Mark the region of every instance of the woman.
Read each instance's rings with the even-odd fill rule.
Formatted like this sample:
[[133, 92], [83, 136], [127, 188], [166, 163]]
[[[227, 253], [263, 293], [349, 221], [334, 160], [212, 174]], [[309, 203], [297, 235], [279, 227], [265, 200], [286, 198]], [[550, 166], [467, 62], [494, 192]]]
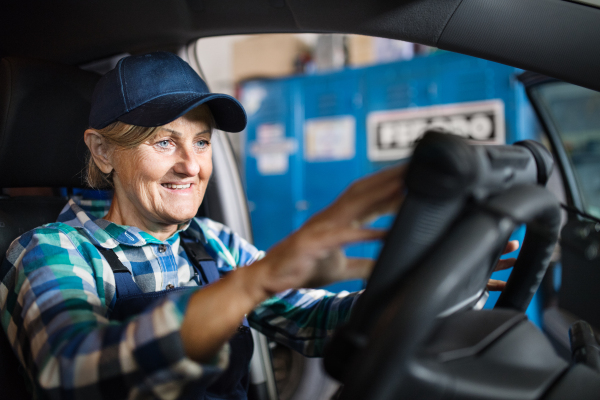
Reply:
[[241, 105], [230, 96], [210, 93], [202, 80], [184, 61], [167, 52], [125, 58], [99, 81], [94, 93], [89, 128], [83, 135], [90, 152], [88, 180], [92, 187], [113, 188], [114, 194], [107, 213], [101, 203], [70, 200], [57, 221], [24, 234], [12, 244], [0, 272], [0, 305], [2, 324], [39, 397], [86, 399], [149, 398], [246, 399], [252, 343], [246, 315], [251, 326], [307, 355], [318, 356], [329, 333], [346, 320], [357, 294], [336, 294], [307, 289], [343, 279], [368, 277], [372, 261], [344, 258], [341, 247], [351, 243], [382, 238], [384, 232], [362, 227], [363, 223], [376, 215], [397, 209], [402, 199], [402, 168], [389, 169], [353, 184], [338, 200], [264, 255], [224, 226], [205, 218], [195, 218], [212, 172], [211, 147], [212, 129], [241, 131], [247, 119]]
[[209, 93], [205, 84], [185, 62], [170, 53], [156, 53], [124, 59], [100, 80], [94, 92], [89, 128], [83, 136], [90, 151], [88, 178], [90, 185], [115, 189], [109, 212], [102, 218], [96, 218], [93, 211], [103, 211], [97, 203], [69, 201], [57, 221], [21, 235], [11, 246], [1, 272], [0, 301], [3, 325], [40, 398], [244, 398], [252, 343], [245, 316], [252, 326], [308, 355], [320, 355], [326, 335], [346, 319], [356, 295], [334, 295], [321, 290], [293, 290], [302, 287], [313, 287], [343, 279], [367, 277], [371, 262], [363, 260], [346, 260], [339, 249], [349, 243], [382, 238], [383, 232], [360, 227], [369, 217], [397, 208], [401, 200], [401, 168], [391, 169], [353, 185], [343, 196], [265, 254], [213, 220], [194, 218], [212, 173], [211, 138], [213, 128], [240, 132], [247, 120], [241, 104], [229, 96]]

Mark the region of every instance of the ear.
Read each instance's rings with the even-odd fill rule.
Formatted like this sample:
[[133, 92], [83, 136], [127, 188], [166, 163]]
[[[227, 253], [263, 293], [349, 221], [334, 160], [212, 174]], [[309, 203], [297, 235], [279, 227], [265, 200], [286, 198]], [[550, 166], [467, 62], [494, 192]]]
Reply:
[[92, 129], [87, 129], [84, 134], [84, 140], [91, 153], [91, 156], [98, 167], [103, 173], [108, 174], [113, 170], [110, 154], [110, 148], [109, 144], [103, 136], [102, 136], [96, 131]]

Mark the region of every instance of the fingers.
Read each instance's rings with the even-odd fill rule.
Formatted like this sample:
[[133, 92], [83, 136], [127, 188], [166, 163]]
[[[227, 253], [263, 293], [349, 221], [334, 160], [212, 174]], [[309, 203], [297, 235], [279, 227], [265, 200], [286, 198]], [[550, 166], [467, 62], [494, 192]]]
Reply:
[[[383, 171], [387, 173], [380, 176], [373, 176], [368, 178], [378, 178], [358, 181], [339, 197], [332, 208], [332, 210], [339, 214], [342, 218], [356, 220], [363, 223], [377, 216], [390, 212], [397, 211], [404, 197], [404, 184], [397, 167], [396, 170], [396, 175], [391, 175], [389, 170]], [[382, 177], [390, 178], [386, 180], [378, 179]]]
[[407, 166], [406, 164], [386, 169], [356, 181], [331, 205], [310, 219], [306, 224], [325, 222], [334, 224], [338, 227], [361, 225], [384, 214], [398, 210], [404, 196], [404, 177]]
[[314, 238], [317, 243], [320, 243], [320, 247], [332, 249], [331, 248], [343, 247], [343, 246], [358, 242], [379, 240], [384, 238], [387, 232], [386, 230], [362, 228], [358, 227], [347, 227], [349, 228], [340, 229], [335, 231], [325, 230], [320, 233], [316, 233]]
[[[516, 261], [516, 258], [510, 258], [506, 259], [502, 259], [498, 261], [493, 271], [507, 270], [506, 269], [513, 267]], [[506, 282], [500, 280], [490, 279], [487, 285], [487, 289], [490, 291], [503, 291], [506, 285]], [[508, 242], [503, 252], [503, 254], [511, 253], [519, 248], [519, 243], [516, 239]]]
[[330, 253], [324, 258], [319, 260], [313, 274], [303, 287], [319, 287], [341, 281], [359, 279], [367, 279], [370, 275], [375, 264], [374, 259], [360, 258], [346, 258], [342, 251], [338, 250]]
[[399, 192], [370, 205], [361, 210], [357, 210], [353, 219], [354, 223], [359, 225], [364, 225], [375, 220], [382, 215], [393, 213], [397, 213], [405, 197], [403, 193]]
[[384, 183], [397, 182], [403, 186], [403, 179], [406, 173], [408, 163], [394, 166], [393, 167], [384, 169], [378, 172], [356, 181], [353, 185], [358, 191], [370, 191], [380, 189]]
[[501, 291], [505, 288], [506, 284], [506, 282], [499, 280], [489, 279], [487, 286], [488, 291]]
[[[498, 271], [507, 269], [513, 267], [516, 261], [516, 258], [510, 258], [504, 259], [499, 260], [494, 269], [494, 271]], [[507, 254], [517, 250], [519, 247], [519, 241], [513, 240], [508, 242], [504, 249], [502, 254]]]
[[398, 188], [402, 188], [404, 184], [405, 165], [400, 165], [380, 171], [376, 173], [354, 181], [342, 196], [342, 198], [347, 197], [354, 198], [366, 195], [370, 197], [375, 196], [384, 197], [386, 191], [392, 191]]
[[508, 242], [502, 254], [505, 254], [510, 253], [517, 250], [519, 247], [519, 241], [515, 240], [513, 240]]
[[382, 171], [359, 180], [352, 184], [350, 191], [357, 195], [366, 194], [370, 196], [376, 195], [379, 193], [382, 197], [387, 189], [390, 192], [404, 187], [404, 180], [407, 164], [401, 165], [386, 169]]
[[494, 271], [498, 271], [507, 269], [513, 267], [516, 261], [516, 259], [514, 258], [511, 258], [507, 259], [499, 260], [494, 269]]

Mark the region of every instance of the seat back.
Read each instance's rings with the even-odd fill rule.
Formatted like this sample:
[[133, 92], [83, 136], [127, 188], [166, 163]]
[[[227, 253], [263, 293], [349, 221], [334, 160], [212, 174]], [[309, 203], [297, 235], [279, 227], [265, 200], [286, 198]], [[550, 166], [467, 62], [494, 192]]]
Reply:
[[[100, 75], [72, 67], [34, 60], [10, 58], [0, 59], [0, 172], [0, 188], [43, 187], [64, 187], [75, 188], [84, 186], [82, 174], [85, 164], [85, 145], [83, 141], [83, 133], [87, 127], [93, 89]], [[36, 227], [54, 221], [66, 203], [65, 197], [14, 197], [1, 196], [0, 201], [0, 257], [3, 261], [7, 249], [15, 238]], [[3, 329], [0, 329], [0, 397], [15, 400], [32, 398], [25, 388], [25, 381], [19, 372], [20, 366]], [[0, 281], [8, 271], [0, 266]]]
[[3, 259], [7, 249], [15, 238], [30, 230], [50, 222], [55, 222], [61, 210], [66, 205], [66, 200], [62, 197], [39, 197], [28, 196], [24, 197], [6, 198], [0, 200], [0, 250], [1, 258]]
[[[6, 251], [14, 239], [28, 231], [44, 224], [55, 221], [58, 215], [65, 204], [65, 199], [61, 197], [28, 197], [21, 197], [0, 199], [0, 255], [3, 263]], [[0, 386], [1, 398], [16, 400], [30, 399], [31, 397], [25, 386], [25, 379], [21, 374], [22, 367], [14, 354], [4, 330], [0, 328]], [[7, 272], [3, 270], [3, 264], [0, 268], [0, 278]]]

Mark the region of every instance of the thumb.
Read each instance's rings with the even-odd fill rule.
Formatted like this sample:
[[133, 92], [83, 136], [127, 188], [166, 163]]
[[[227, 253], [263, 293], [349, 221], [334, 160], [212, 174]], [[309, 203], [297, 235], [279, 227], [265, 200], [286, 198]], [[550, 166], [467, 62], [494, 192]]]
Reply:
[[372, 272], [373, 268], [375, 264], [375, 260], [368, 258], [347, 258], [347, 272], [348, 277], [345, 279], [368, 279]]

